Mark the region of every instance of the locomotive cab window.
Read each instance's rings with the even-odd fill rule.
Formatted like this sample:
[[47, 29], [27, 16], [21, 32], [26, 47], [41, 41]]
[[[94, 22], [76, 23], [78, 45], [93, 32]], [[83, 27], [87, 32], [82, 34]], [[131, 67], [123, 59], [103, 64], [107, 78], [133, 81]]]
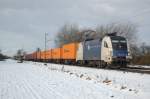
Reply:
[[112, 47], [117, 50], [127, 50], [127, 42], [125, 38], [121, 37], [114, 37], [110, 38], [112, 39]]
[[108, 48], [108, 45], [106, 41], [104, 41], [104, 47], [107, 48]]
[[126, 40], [120, 40], [120, 43], [126, 43]]

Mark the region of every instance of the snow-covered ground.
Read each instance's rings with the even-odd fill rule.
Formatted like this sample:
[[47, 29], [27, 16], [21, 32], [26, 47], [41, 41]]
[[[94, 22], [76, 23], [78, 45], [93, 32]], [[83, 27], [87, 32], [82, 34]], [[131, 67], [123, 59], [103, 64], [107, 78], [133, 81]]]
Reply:
[[16, 61], [10, 60], [6, 60], [8, 61], [0, 61], [0, 99], [149, 99], [150, 95], [150, 75], [144, 74], [132, 73], [117, 71], [106, 70], [100, 69], [96, 69], [81, 67], [62, 65], [53, 64], [49, 64], [46, 66], [41, 63], [30, 62], [18, 63]]
[[150, 66], [146, 65], [129, 65], [129, 67], [134, 67], [141, 68], [145, 68], [150, 69]]

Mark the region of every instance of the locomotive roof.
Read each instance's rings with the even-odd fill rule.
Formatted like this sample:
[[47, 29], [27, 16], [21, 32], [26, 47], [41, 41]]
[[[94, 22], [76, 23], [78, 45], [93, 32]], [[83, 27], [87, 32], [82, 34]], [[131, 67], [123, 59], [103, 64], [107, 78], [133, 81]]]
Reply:
[[124, 37], [120, 36], [110, 36], [111, 40], [126, 40]]

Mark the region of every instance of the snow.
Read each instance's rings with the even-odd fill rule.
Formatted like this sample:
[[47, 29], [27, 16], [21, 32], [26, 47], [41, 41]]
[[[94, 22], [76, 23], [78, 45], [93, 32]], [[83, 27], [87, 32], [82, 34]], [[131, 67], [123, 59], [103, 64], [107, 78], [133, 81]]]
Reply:
[[131, 65], [128, 67], [132, 67], [141, 68], [145, 68], [150, 69], [150, 66], [148, 65]]
[[5, 61], [0, 61], [0, 99], [149, 99], [150, 95], [150, 75], [146, 74], [133, 73], [110, 70], [99, 69], [80, 67], [55, 64], [49, 64], [46, 66], [42, 64], [44, 63], [31, 62], [17, 63], [16, 61], [12, 60], [9, 60]]

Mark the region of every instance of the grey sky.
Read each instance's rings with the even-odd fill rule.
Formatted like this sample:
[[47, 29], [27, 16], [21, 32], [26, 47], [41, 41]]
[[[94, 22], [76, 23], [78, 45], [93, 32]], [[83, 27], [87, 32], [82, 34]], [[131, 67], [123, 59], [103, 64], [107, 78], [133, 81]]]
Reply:
[[[136, 24], [139, 26], [138, 31], [140, 41], [143, 41], [150, 45], [150, 38], [149, 40], [150, 34], [150, 20], [150, 0], [0, 0], [0, 49], [2, 49], [4, 53], [11, 54], [11, 55], [15, 53], [18, 48], [24, 48], [26, 51], [31, 52], [37, 48], [38, 47], [43, 48], [44, 46], [44, 34], [45, 32], [49, 33], [49, 38], [54, 39], [56, 33], [61, 26], [66, 23], [75, 23], [79, 25], [81, 27], [96, 27], [96, 25], [101, 24], [106, 24], [114, 22], [123, 22], [130, 21]], [[54, 46], [54, 42], [52, 41], [48, 43], [48, 47], [52, 47]]]

